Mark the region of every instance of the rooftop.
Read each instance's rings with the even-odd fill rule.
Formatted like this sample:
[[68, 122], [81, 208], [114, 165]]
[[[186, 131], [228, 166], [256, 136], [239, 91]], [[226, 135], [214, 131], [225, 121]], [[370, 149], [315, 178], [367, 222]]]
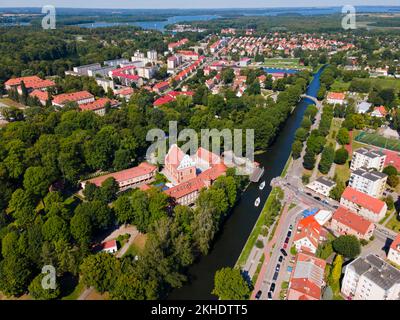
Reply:
[[332, 218], [332, 219], [337, 221], [347, 226], [361, 234], [366, 234], [372, 224], [371, 222], [360, 216], [343, 207], [339, 207], [335, 212]]
[[350, 187], [347, 187], [342, 195], [342, 198], [349, 201], [354, 203], [377, 214], [379, 214], [385, 205], [385, 203], [384, 202], [380, 200], [363, 193], [356, 190]]

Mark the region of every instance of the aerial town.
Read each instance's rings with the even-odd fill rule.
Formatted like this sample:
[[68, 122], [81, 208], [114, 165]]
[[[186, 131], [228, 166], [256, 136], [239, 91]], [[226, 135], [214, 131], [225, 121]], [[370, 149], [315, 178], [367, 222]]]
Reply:
[[[259, 17], [249, 22], [243, 17], [232, 17], [229, 24], [223, 19], [185, 21], [181, 19], [162, 30], [133, 26], [73, 26], [67, 15], [61, 18], [62, 27], [47, 35], [39, 28], [18, 25], [8, 28], [1, 24], [15, 21], [15, 16], [3, 14], [0, 20], [0, 257], [0, 299], [29, 300], [183, 300], [400, 300], [400, 34], [394, 29], [387, 30], [384, 18], [379, 30], [361, 29], [356, 33], [334, 31], [335, 16], [315, 16], [321, 27], [313, 32], [306, 19], [296, 23], [289, 14], [284, 29], [269, 26]], [[170, 133], [163, 135], [164, 154], [158, 149], [149, 153], [149, 131], [168, 132], [172, 122], [176, 122], [179, 130], [190, 128], [196, 135], [196, 149], [186, 149], [187, 136], [174, 141]], [[222, 132], [254, 130], [253, 155], [237, 153]], [[56, 286], [49, 289], [43, 288], [43, 265], [56, 269]], [[217, 130], [223, 139], [203, 145], [203, 129]], [[41, 14], [17, 16], [34, 25]], [[215, 263], [209, 266], [201, 256], [207, 256]], [[234, 142], [245, 145], [249, 142], [242, 137]]]

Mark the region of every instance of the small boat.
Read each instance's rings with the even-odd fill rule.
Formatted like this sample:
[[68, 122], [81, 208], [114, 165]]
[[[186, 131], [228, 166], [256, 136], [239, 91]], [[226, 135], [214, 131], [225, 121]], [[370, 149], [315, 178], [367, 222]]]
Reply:
[[265, 188], [266, 182], [264, 181], [260, 184], [259, 189], [262, 190]]
[[258, 197], [255, 202], [255, 206], [258, 207], [259, 206], [261, 201], [260, 197]]

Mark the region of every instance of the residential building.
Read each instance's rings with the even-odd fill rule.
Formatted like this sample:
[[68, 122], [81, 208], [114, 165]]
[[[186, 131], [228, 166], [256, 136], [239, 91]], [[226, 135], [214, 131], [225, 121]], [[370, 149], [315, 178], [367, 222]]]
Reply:
[[375, 169], [380, 172], [384, 169], [386, 157], [385, 153], [379, 150], [374, 150], [363, 147], [358, 149], [353, 152], [353, 155], [350, 168], [352, 171], [356, 170], [360, 168]]
[[359, 191], [367, 194], [372, 197], [377, 198], [381, 198], [386, 187], [387, 175], [384, 173], [371, 169], [359, 168], [359, 169], [352, 171], [349, 181], [349, 186]]
[[170, 43], [168, 45], [168, 50], [172, 52], [173, 51], [178, 48], [183, 46], [184, 45], [189, 42], [189, 39], [185, 38], [183, 39], [182, 39], [176, 42]]
[[322, 289], [325, 285], [324, 278], [324, 274], [326, 265], [325, 261], [312, 255], [304, 253], [299, 253], [296, 258], [296, 262], [290, 277], [287, 298], [287, 300], [320, 300], [322, 296]]
[[332, 217], [332, 211], [326, 210], [320, 210], [314, 215], [314, 219], [322, 226], [326, 225]]
[[55, 87], [55, 82], [51, 80], [44, 80], [36, 76], [26, 76], [28, 77], [24, 77], [14, 78], [10, 79], [5, 82], [5, 88], [6, 90], [17, 89], [20, 95], [22, 93], [21, 88], [21, 83], [24, 82], [24, 84], [28, 92], [30, 92], [34, 90], [40, 90], [44, 91], [51, 87]]
[[394, 241], [391, 244], [388, 254], [388, 260], [394, 263], [398, 266], [400, 266], [400, 234], [398, 234]]
[[344, 279], [343, 277], [341, 292], [350, 299], [355, 300], [400, 300], [400, 271], [380, 258], [372, 254], [370, 254], [365, 257], [359, 257], [346, 266], [344, 272]]
[[327, 178], [322, 176], [307, 185], [307, 189], [308, 188], [317, 193], [327, 197], [329, 196], [332, 189], [336, 186], [335, 182]]
[[108, 92], [109, 89], [114, 90], [114, 81], [112, 80], [101, 78], [96, 78], [95, 80], [98, 85], [102, 87], [105, 92]]
[[179, 50], [176, 55], [182, 57], [180, 58], [184, 61], [195, 61], [199, 59], [199, 54], [193, 51], [189, 50]]
[[180, 205], [190, 206], [194, 205], [200, 193], [201, 189], [206, 188], [204, 181], [200, 177], [196, 177], [189, 180], [179, 184], [165, 191], [165, 192], [169, 197], [174, 198], [176, 203]]
[[241, 60], [240, 58], [239, 66], [242, 67], [246, 67], [250, 65], [251, 63], [251, 59], [249, 58], [242, 58]]
[[126, 101], [130, 101], [129, 100], [131, 96], [134, 92], [134, 89], [131, 87], [123, 87], [119, 89], [114, 91], [114, 92], [117, 96], [126, 100]]
[[383, 106], [378, 106], [380, 107], [375, 107], [373, 113], [372, 111], [371, 116], [379, 118], [384, 118], [389, 113], [385, 110], [387, 109]]
[[134, 84], [139, 87], [143, 85], [143, 81], [137, 73], [137, 67], [133, 65], [129, 66], [123, 67], [122, 68], [116, 69], [110, 72], [110, 76], [113, 78], [117, 78], [121, 83], [122, 85], [126, 86], [130, 86]]
[[315, 254], [317, 250], [319, 244], [324, 238], [321, 225], [315, 220], [314, 216], [310, 216], [300, 220], [298, 225], [296, 233], [294, 237], [294, 241], [293, 242], [295, 247], [298, 252], [309, 252]]
[[363, 217], [372, 222], [378, 222], [385, 217], [387, 211], [387, 207], [386, 203], [380, 200], [354, 189], [348, 186], [343, 193], [340, 202], [341, 205], [358, 214]]
[[129, 64], [130, 61], [129, 60], [124, 58], [119, 58], [121, 59], [117, 59], [104, 61], [104, 65], [114, 67], [118, 67], [123, 64]]
[[361, 114], [364, 114], [368, 112], [372, 105], [372, 104], [366, 101], [361, 101], [363, 102], [358, 103], [356, 109], [357, 107], [357, 112]]
[[110, 108], [115, 107], [119, 105], [119, 101], [115, 100], [112, 100], [108, 98], [101, 98], [99, 99], [89, 103], [79, 105], [79, 109], [82, 111], [92, 111], [100, 116], [104, 116], [106, 114], [106, 110], [107, 104], [108, 104]]
[[90, 64], [81, 66], [73, 67], [73, 72], [77, 74], [78, 75], [88, 75], [88, 71], [90, 70], [97, 69], [101, 69], [101, 64], [99, 63], [93, 63], [95, 64]]
[[132, 168], [101, 176], [97, 177], [81, 182], [82, 189], [85, 189], [87, 183], [92, 183], [99, 187], [101, 186], [103, 182], [109, 178], [114, 178], [118, 184], [121, 192], [128, 189], [135, 188], [153, 181], [158, 170], [157, 167], [146, 162], [143, 162], [137, 166]]
[[160, 94], [165, 91], [169, 89], [170, 85], [171, 84], [167, 81], [162, 81], [164, 82], [160, 82], [153, 86], [153, 91], [159, 94]]
[[112, 254], [117, 252], [118, 250], [117, 241], [115, 240], [111, 240], [102, 243], [102, 251], [108, 253]]
[[152, 61], [157, 61], [158, 57], [157, 51], [153, 50], [151, 50], [147, 52], [147, 58]]
[[327, 96], [327, 102], [330, 104], [337, 104], [341, 105], [344, 104], [345, 100], [345, 95], [344, 93], [336, 92], [329, 92]]
[[359, 239], [368, 240], [372, 237], [375, 229], [375, 225], [366, 219], [352, 212], [348, 209], [344, 207], [339, 207], [335, 212], [332, 218], [330, 227], [333, 232], [335, 236], [348, 235], [354, 235]]
[[36, 89], [29, 94], [29, 96], [34, 97], [36, 97], [43, 106], [45, 106], [47, 102], [48, 100], [49, 102], [50, 97], [49, 93], [47, 91], [43, 91]]
[[167, 104], [176, 100], [178, 96], [182, 95], [187, 96], [192, 96], [194, 92], [190, 91], [184, 92], [175, 91], [171, 91], [169, 92], [163, 96], [157, 99], [153, 104], [154, 107], [157, 107], [162, 105]]
[[117, 68], [113, 66], [107, 66], [103, 67], [90, 69], [87, 71], [87, 75], [90, 77], [92, 77], [103, 78], [108, 76], [110, 71], [111, 71]]
[[79, 92], [60, 94], [53, 97], [52, 104], [55, 106], [63, 107], [66, 103], [71, 102], [76, 102], [78, 105], [85, 104], [95, 101], [94, 97], [90, 92], [86, 91], [79, 91]]

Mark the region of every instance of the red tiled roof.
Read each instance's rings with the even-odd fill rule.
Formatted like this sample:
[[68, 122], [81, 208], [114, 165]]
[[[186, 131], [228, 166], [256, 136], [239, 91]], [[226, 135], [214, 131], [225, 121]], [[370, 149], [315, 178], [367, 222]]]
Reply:
[[97, 177], [86, 181], [94, 184], [99, 187], [101, 186], [104, 181], [111, 177], [112, 177], [119, 183], [124, 181], [142, 176], [153, 172], [157, 170], [157, 167], [150, 164], [146, 162], [144, 162], [139, 165], [135, 167], [117, 172]]
[[7, 86], [15, 86], [20, 85], [22, 81], [23, 81], [27, 89], [28, 88], [34, 88], [32, 89], [41, 88], [55, 86], [54, 82], [50, 80], [44, 80], [36, 76], [29, 76], [27, 77], [22, 77], [9, 79], [9, 80], [5, 82], [6, 87]]
[[105, 249], [110, 249], [116, 247], [117, 247], [117, 241], [115, 240], [111, 240], [109, 241], [104, 242], [102, 243], [102, 247], [103, 251]]
[[320, 235], [321, 233], [321, 225], [315, 220], [314, 216], [310, 216], [301, 220], [300, 221], [298, 225], [298, 231], [295, 235], [294, 238], [294, 242], [298, 241], [302, 239], [307, 238], [313, 245], [316, 249], [318, 247]]
[[377, 214], [379, 214], [382, 209], [385, 205], [385, 203], [384, 202], [380, 200], [363, 193], [356, 190], [350, 187], [347, 187], [341, 197], [351, 202], [355, 203], [368, 210]]
[[400, 252], [400, 234], [398, 234], [394, 241], [392, 243], [390, 247], [393, 250]]
[[211, 168], [210, 168], [202, 172], [198, 177], [202, 179], [203, 180], [211, 181], [211, 182], [216, 180], [220, 176], [225, 174], [227, 170], [227, 168], [223, 163], [212, 166]]
[[200, 177], [196, 177], [186, 182], [180, 184], [165, 191], [166, 194], [171, 197], [177, 199], [179, 199], [194, 192], [198, 192], [199, 191], [206, 186], [203, 181]]
[[335, 211], [335, 212], [332, 218], [332, 219], [337, 221], [344, 225], [345, 225], [359, 233], [363, 235], [365, 235], [369, 229], [371, 227], [372, 223], [364, 218], [352, 212], [346, 208], [341, 206]]
[[80, 92], [76, 92], [70, 93], [60, 94], [54, 97], [53, 102], [57, 104], [61, 104], [65, 103], [69, 101], [75, 101], [75, 102], [86, 99], [93, 98], [95, 97], [89, 92], [87, 91], [78, 91]]
[[29, 94], [32, 97], [36, 97], [41, 101], [47, 101], [49, 98], [49, 93], [47, 91], [43, 91], [36, 89]]
[[83, 111], [93, 111], [97, 110], [102, 109], [106, 106], [107, 103], [110, 103], [110, 107], [111, 106], [118, 104], [118, 101], [109, 99], [110, 98], [101, 98], [92, 102], [80, 105], [79, 108]]
[[340, 100], [344, 100], [345, 98], [345, 94], [340, 92], [329, 92], [327, 96], [328, 99]]
[[381, 105], [382, 106], [376, 107], [375, 106], [374, 111], [378, 112], [383, 116], [385, 116], [389, 113], [387, 112], [385, 107]]

